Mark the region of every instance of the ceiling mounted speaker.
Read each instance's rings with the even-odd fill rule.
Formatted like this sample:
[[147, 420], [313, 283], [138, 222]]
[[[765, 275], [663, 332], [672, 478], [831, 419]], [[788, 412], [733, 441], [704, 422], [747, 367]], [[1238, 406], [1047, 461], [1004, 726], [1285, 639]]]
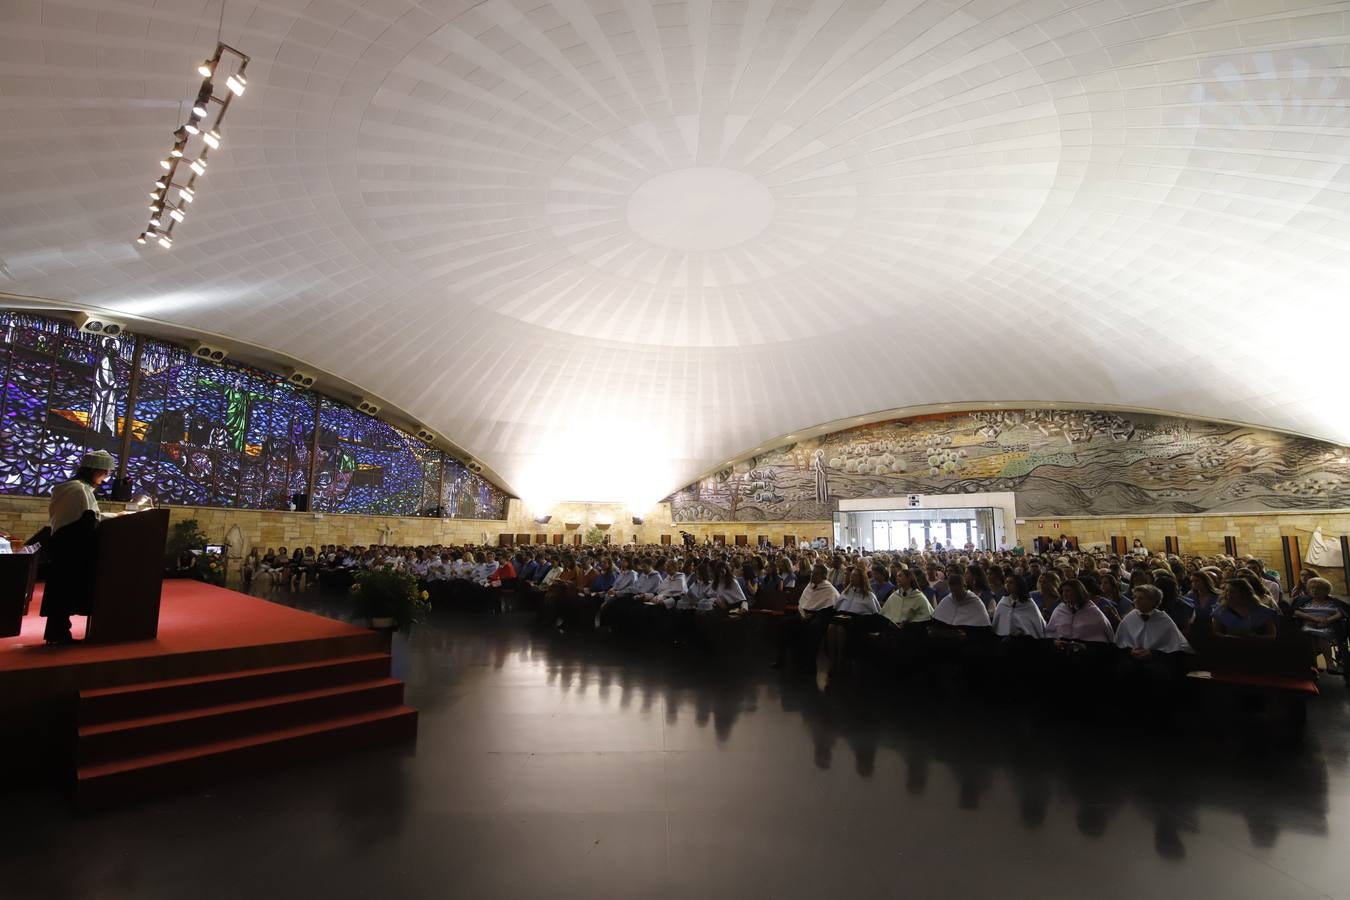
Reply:
[[631, 521], [633, 525], [642, 525], [644, 520], [640, 517], [633, 516]]
[[372, 415], [377, 415], [380, 409], [379, 405], [363, 397], [357, 399], [356, 406], [359, 411]]
[[481, 464], [474, 460], [470, 460], [466, 462], [466, 467], [471, 471], [475, 473], [481, 473], [482, 469]]
[[288, 382], [294, 385], [307, 388], [313, 386], [316, 381], [316, 376], [311, 373], [291, 368], [287, 368], [286, 373]]
[[194, 342], [188, 346], [190, 350], [195, 357], [201, 360], [213, 362], [220, 362], [226, 359], [228, 355], [228, 350], [201, 342]]
[[125, 331], [125, 327], [122, 323], [110, 320], [105, 317], [85, 313], [81, 313], [76, 316], [75, 321], [79, 330], [84, 333], [112, 337], [120, 335]]
[[428, 429], [424, 427], [420, 427], [416, 433], [418, 438], [425, 442], [430, 443], [436, 441], [436, 435]]

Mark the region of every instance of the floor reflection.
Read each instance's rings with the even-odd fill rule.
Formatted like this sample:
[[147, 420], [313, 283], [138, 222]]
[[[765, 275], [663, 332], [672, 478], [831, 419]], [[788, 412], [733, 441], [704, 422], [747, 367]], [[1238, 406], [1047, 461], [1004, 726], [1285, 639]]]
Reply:
[[735, 750], [734, 729], [769, 707], [798, 718], [807, 736], [802, 742], [785, 732], [774, 754], [807, 753], [816, 769], [834, 769], [842, 763], [859, 779], [874, 778], [879, 755], [893, 754], [903, 762], [905, 792], [916, 797], [928, 791], [933, 768], [945, 769], [955, 788], [951, 801], [958, 810], [979, 812], [993, 788], [1002, 782], [1014, 795], [1018, 823], [1028, 831], [1044, 827], [1056, 797], [1072, 806], [1074, 829], [1087, 839], [1106, 840], [1122, 810], [1130, 806], [1153, 825], [1153, 849], [1161, 858], [1185, 858], [1187, 835], [1198, 833], [1204, 811], [1223, 811], [1242, 817], [1252, 847], [1273, 847], [1284, 829], [1326, 837], [1329, 806], [1327, 762], [1320, 745], [1346, 736], [1345, 695], [1333, 684], [1315, 712], [1308, 745], [1298, 750], [1135, 735], [1118, 727], [1039, 721], [1033, 713], [862, 689], [828, 690], [813, 681], [767, 673], [762, 654], [740, 667], [693, 653], [533, 629], [525, 617], [510, 623], [454, 620], [417, 632], [405, 648], [413, 659], [453, 660], [460, 665], [488, 665], [514, 679], [533, 678], [599, 712], [649, 711], [660, 705], [670, 726], [687, 716], [699, 729], [711, 727], [720, 746]]
[[[417, 747], [361, 754], [186, 794], [93, 818], [74, 815], [53, 797], [25, 795], [12, 804], [0, 848], [0, 893], [7, 897], [170, 897], [189, 890], [209, 896], [722, 897], [812, 897], [863, 894], [1069, 896], [1194, 896], [1207, 890], [1237, 897], [1340, 895], [1350, 867], [1334, 840], [1347, 811], [1348, 697], [1333, 683], [1311, 709], [1308, 745], [1294, 752], [1211, 739], [1159, 740], [1120, 729], [1044, 719], [1027, 710], [948, 702], [922, 681], [899, 688], [835, 688], [771, 671], [767, 654], [751, 645], [738, 659], [534, 627], [528, 615], [438, 614], [430, 624], [393, 638], [395, 669], [422, 715]], [[312, 593], [276, 597], [311, 611], [343, 617], [346, 599]], [[142, 846], [173, 847], [165, 863], [150, 870], [140, 864]], [[204, 876], [221, 889], [201, 891]]]

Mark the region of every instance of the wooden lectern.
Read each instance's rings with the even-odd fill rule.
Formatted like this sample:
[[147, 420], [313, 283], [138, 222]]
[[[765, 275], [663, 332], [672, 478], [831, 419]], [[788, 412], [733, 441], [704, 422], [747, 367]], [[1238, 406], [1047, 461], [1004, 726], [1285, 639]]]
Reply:
[[157, 635], [169, 515], [169, 510], [154, 509], [105, 519], [98, 524], [91, 603], [85, 637], [87, 643], [103, 643], [155, 639]]

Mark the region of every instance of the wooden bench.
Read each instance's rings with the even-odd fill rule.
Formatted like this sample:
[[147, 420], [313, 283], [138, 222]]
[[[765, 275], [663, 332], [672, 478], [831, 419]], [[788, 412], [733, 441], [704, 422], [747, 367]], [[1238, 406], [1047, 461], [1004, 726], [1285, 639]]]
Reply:
[[1235, 698], [1247, 697], [1259, 700], [1258, 710], [1282, 728], [1284, 737], [1295, 744], [1302, 739], [1306, 723], [1306, 701], [1320, 694], [1311, 643], [1296, 625], [1280, 622], [1281, 630], [1275, 640], [1239, 640], [1208, 637], [1196, 642], [1196, 657], [1188, 680], [1205, 693], [1221, 691]]

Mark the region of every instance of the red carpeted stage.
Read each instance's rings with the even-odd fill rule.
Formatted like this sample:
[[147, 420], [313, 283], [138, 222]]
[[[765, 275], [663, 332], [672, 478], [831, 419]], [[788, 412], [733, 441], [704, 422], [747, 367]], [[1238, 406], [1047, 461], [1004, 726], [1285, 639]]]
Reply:
[[[73, 777], [81, 801], [92, 803], [112, 802], [233, 774], [414, 736], [417, 712], [402, 704], [402, 683], [389, 677], [390, 661], [382, 637], [374, 632], [192, 580], [168, 580], [163, 584], [158, 639], [149, 641], [50, 647], [43, 644], [39, 588], [19, 636], [0, 639], [0, 737], [31, 751], [31, 758], [59, 759], [58, 775]], [[84, 621], [76, 618], [77, 637]]]

